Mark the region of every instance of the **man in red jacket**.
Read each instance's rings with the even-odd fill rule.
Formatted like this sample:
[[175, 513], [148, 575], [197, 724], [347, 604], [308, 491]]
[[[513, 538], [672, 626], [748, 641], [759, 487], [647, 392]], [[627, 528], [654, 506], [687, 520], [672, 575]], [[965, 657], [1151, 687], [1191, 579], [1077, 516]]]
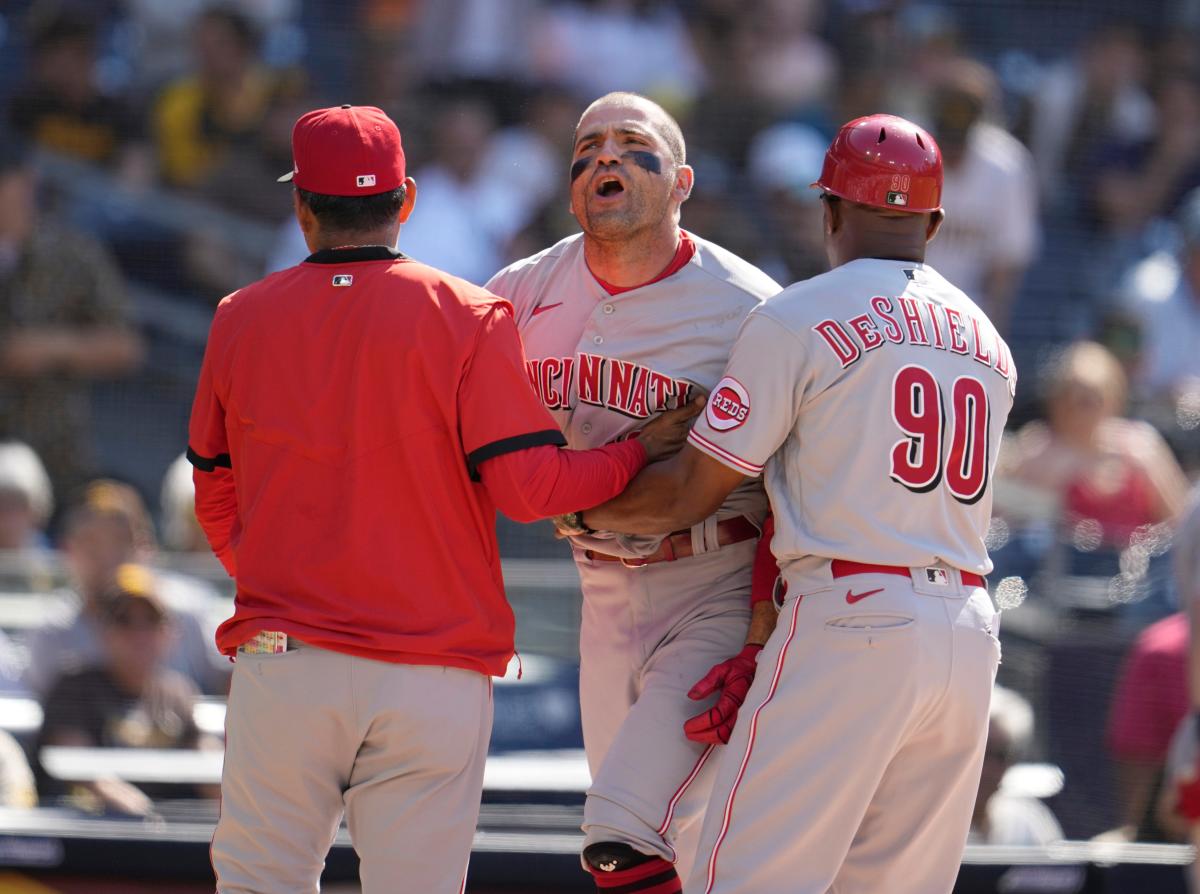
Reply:
[[679, 448], [698, 403], [663, 413], [633, 439], [585, 452], [565, 451], [560, 431], [530, 387], [509, 302], [404, 256], [391, 247], [413, 208], [417, 184], [405, 175], [399, 131], [378, 108], [344, 106], [310, 112], [297, 122], [293, 135], [295, 212], [312, 254], [306, 261], [238, 291], [221, 301], [213, 322], [191, 418], [188, 455], [195, 468], [197, 514], [215, 552], [238, 583], [234, 615], [217, 630], [218, 648], [237, 659], [228, 710], [222, 813], [211, 849], [219, 893], [313, 893], [343, 812], [359, 856], [364, 894], [406, 890], [437, 894], [461, 891], [477, 815], [491, 721], [491, 675], [503, 674], [513, 651], [514, 618], [504, 595], [494, 527], [495, 508], [522, 522], [593, 506], [617, 494], [646, 462]]

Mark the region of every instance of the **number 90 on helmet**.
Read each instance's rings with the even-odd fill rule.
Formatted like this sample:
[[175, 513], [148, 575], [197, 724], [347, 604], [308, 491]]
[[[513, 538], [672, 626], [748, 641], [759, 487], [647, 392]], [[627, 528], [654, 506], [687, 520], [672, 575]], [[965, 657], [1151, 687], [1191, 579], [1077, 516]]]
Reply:
[[894, 115], [875, 114], [850, 121], [841, 128], [826, 153], [820, 177], [812, 186], [851, 202], [896, 211], [923, 213], [940, 211], [943, 171], [941, 152], [935, 141], [928, 132], [906, 119]]

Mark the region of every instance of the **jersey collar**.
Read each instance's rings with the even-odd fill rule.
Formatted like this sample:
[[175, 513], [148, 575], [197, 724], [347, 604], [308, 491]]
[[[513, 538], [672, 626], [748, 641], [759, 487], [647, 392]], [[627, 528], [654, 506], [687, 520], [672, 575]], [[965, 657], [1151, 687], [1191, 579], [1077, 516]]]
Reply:
[[406, 256], [397, 249], [382, 245], [370, 245], [366, 246], [350, 246], [318, 250], [307, 258], [304, 263], [325, 264], [340, 264], [357, 262], [387, 260], [409, 260]]

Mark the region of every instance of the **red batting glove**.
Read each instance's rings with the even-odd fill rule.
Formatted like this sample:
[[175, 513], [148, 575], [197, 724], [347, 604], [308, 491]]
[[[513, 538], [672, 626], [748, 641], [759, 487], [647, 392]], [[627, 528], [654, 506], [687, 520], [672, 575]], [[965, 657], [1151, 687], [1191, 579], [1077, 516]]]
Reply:
[[713, 707], [688, 719], [684, 725], [685, 736], [691, 741], [708, 744], [726, 744], [729, 740], [737, 718], [738, 711], [755, 677], [757, 656], [764, 646], [757, 644], [747, 644], [737, 655], [712, 667], [705, 676], [691, 688], [687, 696], [694, 700], [701, 700], [720, 690], [721, 694]]

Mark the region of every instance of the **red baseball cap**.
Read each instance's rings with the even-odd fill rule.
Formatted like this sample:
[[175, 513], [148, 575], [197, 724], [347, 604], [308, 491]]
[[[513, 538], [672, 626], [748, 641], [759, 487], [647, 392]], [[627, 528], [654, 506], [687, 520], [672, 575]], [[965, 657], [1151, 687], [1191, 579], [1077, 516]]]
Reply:
[[279, 178], [279, 182], [292, 181], [297, 187], [313, 193], [338, 196], [366, 196], [391, 191], [402, 185], [405, 178], [405, 162], [400, 133], [395, 123], [379, 107], [346, 105], [309, 111], [296, 122], [292, 132], [293, 170]]

